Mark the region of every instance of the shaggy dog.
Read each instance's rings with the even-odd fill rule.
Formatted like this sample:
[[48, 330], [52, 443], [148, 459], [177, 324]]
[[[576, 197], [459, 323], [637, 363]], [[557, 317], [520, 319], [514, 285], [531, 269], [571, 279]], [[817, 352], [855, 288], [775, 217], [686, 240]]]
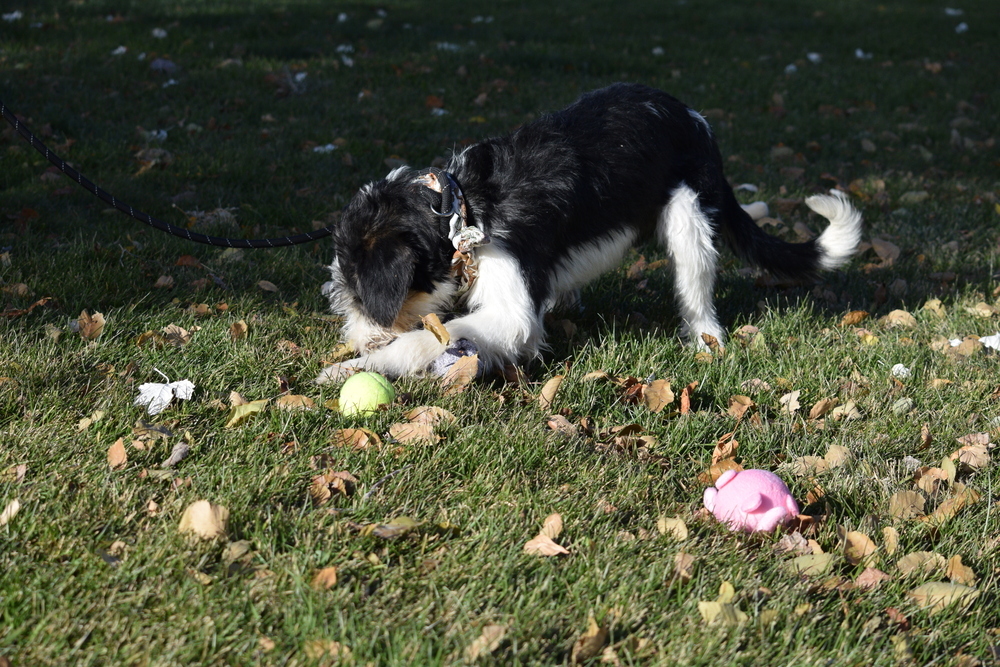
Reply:
[[718, 254], [714, 241], [721, 238], [741, 259], [783, 277], [802, 277], [843, 265], [854, 253], [860, 237], [861, 217], [841, 192], [809, 197], [805, 205], [831, 222], [818, 239], [791, 244], [762, 232], [736, 199], [723, 174], [723, 162], [709, 125], [701, 115], [666, 93], [645, 86], [619, 83], [587, 94], [562, 111], [541, 117], [505, 136], [481, 141], [454, 155], [443, 170], [394, 169], [383, 180], [363, 186], [344, 210], [333, 236], [335, 256], [324, 292], [345, 322], [345, 337], [362, 356], [324, 369], [317, 382], [331, 381], [360, 368], [395, 376], [424, 373], [446, 348], [431, 331], [421, 328], [422, 315], [441, 313], [452, 341], [463, 341], [478, 349], [482, 371], [537, 357], [544, 344], [543, 316], [557, 305], [575, 302], [580, 287], [621, 263], [626, 250], [653, 237], [667, 250], [675, 276], [675, 291], [685, 335], [693, 344], [704, 345], [702, 334], [726, 340], [712, 301]]

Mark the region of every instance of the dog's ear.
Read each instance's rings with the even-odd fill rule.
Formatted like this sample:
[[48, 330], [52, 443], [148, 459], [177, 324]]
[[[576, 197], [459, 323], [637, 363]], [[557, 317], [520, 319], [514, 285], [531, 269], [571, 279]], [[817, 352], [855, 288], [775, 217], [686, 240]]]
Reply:
[[411, 288], [415, 266], [415, 258], [412, 250], [398, 237], [383, 237], [372, 244], [366, 253], [362, 255], [357, 265], [357, 293], [368, 316], [378, 324], [384, 327], [391, 327], [395, 321]]

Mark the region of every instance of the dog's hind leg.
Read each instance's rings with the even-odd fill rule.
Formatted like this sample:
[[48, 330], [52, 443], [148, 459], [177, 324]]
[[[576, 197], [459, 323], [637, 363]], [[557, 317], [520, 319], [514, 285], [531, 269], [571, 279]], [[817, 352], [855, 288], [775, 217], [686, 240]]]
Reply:
[[681, 332], [689, 341], [701, 347], [706, 347], [700, 334], [707, 334], [713, 337], [722, 345], [725, 340], [725, 334], [717, 319], [714, 303], [714, 287], [718, 256], [714, 243], [715, 234], [711, 222], [699, 203], [698, 195], [687, 185], [683, 183], [672, 192], [671, 199], [661, 212], [657, 225], [657, 238], [665, 246], [671, 258], [675, 271], [675, 291], [684, 325]]

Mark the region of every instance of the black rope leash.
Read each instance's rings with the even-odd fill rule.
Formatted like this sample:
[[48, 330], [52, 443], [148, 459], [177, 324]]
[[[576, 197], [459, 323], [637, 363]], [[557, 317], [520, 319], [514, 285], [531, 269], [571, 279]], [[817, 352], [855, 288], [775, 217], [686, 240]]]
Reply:
[[28, 143], [40, 153], [53, 165], [89, 192], [121, 212], [156, 229], [187, 240], [208, 245], [238, 248], [271, 248], [295, 245], [314, 241], [331, 235], [334, 227], [328, 226], [311, 232], [277, 238], [255, 239], [242, 239], [210, 236], [192, 231], [155, 218], [123, 202], [101, 188], [81, 174], [43, 144], [16, 116], [0, 99], [0, 113]]

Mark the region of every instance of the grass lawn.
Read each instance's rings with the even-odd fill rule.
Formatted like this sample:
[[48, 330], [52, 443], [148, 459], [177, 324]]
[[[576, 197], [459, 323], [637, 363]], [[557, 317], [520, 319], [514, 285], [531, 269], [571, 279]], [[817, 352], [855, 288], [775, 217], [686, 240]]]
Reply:
[[[0, 95], [47, 144], [108, 191], [157, 217], [209, 233], [260, 238], [329, 224], [357, 188], [402, 161], [419, 166], [568, 104], [583, 92], [621, 79], [659, 86], [703, 112], [713, 126], [739, 197], [771, 204], [770, 232], [792, 241], [822, 228], [800, 200], [831, 186], [847, 190], [866, 217], [865, 251], [843, 269], [810, 284], [786, 285], [749, 273], [726, 250], [717, 286], [720, 315], [732, 338], [724, 354], [699, 354], [678, 340], [670, 273], [659, 247], [644, 247], [584, 292], [585, 310], [551, 323], [551, 353], [526, 369], [526, 386], [480, 381], [451, 396], [428, 378], [398, 381], [399, 401], [375, 416], [350, 418], [324, 406], [338, 391], [311, 381], [338, 353], [339, 326], [319, 292], [331, 254], [324, 242], [273, 251], [226, 251], [176, 240], [117, 213], [57, 173], [7, 126], [0, 138], [0, 665], [384, 665], [491, 664], [730, 665], [1000, 665], [1000, 485], [991, 442], [1000, 441], [1000, 356], [978, 340], [1000, 331], [1000, 169], [997, 149], [1000, 16], [992, 0], [965, 0], [961, 15], [926, 0], [864, 2], [673, 0], [658, 2], [495, 3], [487, 12], [458, 2], [376, 4], [265, 0], [1, 1]], [[807, 517], [777, 535], [740, 536], [706, 517], [701, 500], [717, 441], [732, 432], [740, 446], [720, 464], [775, 470], [788, 484]], [[194, 396], [152, 417], [133, 404], [142, 383], [165, 382], [158, 373], [195, 384]], [[202, 498], [229, 510], [225, 536], [194, 541], [178, 530], [185, 509]], [[440, 406], [458, 419], [436, 427], [436, 444], [402, 439], [397, 424], [417, 405]], [[562, 516], [561, 556], [528, 555], [523, 548], [552, 513]], [[622, 383], [669, 380], [674, 402], [653, 413]], [[229, 426], [231, 391], [266, 407]], [[566, 376], [547, 410], [536, 397], [555, 375]], [[313, 410], [282, 410], [282, 393], [310, 398]], [[342, 429], [360, 427], [374, 434], [345, 447]], [[170, 468], [162, 463], [182, 443], [190, 454]], [[553, 413], [566, 418], [561, 432], [547, 426]], [[103, 331], [81, 315], [103, 315]]]

